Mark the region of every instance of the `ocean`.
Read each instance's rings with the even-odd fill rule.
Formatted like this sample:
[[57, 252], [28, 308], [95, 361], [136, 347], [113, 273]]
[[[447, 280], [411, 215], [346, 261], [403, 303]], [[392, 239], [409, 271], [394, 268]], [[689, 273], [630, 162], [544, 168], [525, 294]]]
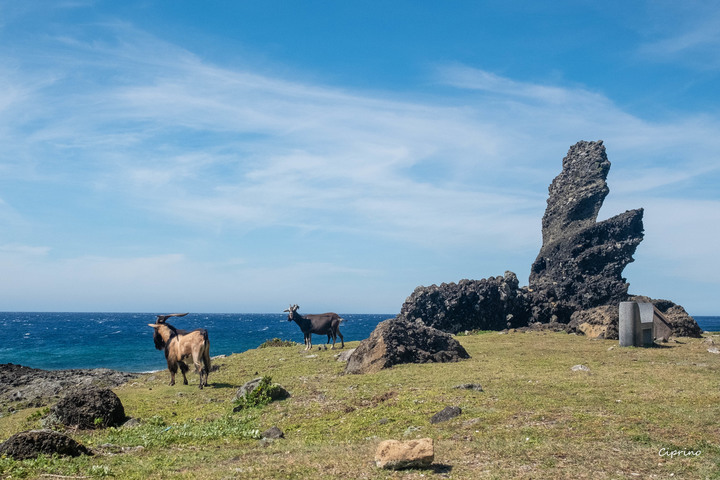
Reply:
[[[104, 368], [130, 372], [144, 372], [166, 369], [163, 352], [155, 350], [152, 335], [153, 330], [147, 324], [155, 322], [155, 315], [144, 313], [56, 313], [0, 312], [0, 364], [11, 363], [42, 369], [71, 369]], [[182, 329], [206, 328], [209, 333], [212, 356], [238, 353], [255, 348], [267, 340], [275, 338], [303, 343], [303, 335], [295, 322], [287, 322], [287, 314], [190, 314], [185, 317], [169, 319], [168, 323]], [[346, 342], [366, 339], [379, 322], [395, 316], [392, 314], [340, 314], [346, 320], [339, 326]], [[695, 316], [699, 326], [706, 331], [720, 331], [720, 316]], [[327, 337], [313, 334], [313, 345], [325, 344]]]
[[[155, 322], [155, 314], [139, 313], [54, 313], [0, 312], [0, 364], [11, 363], [48, 370], [63, 369], [107, 368], [129, 372], [142, 372], [160, 370], [167, 368], [163, 352], [155, 349], [152, 336], [154, 330], [147, 325]], [[255, 348], [267, 340], [277, 338], [303, 343], [303, 334], [295, 322], [289, 322], [286, 314], [190, 314], [184, 317], [168, 319], [168, 323], [180, 329], [204, 328], [208, 330], [212, 356], [233, 354]], [[345, 342], [366, 339], [380, 321], [396, 316], [391, 314], [340, 314], [346, 320], [339, 326]], [[327, 336], [313, 335], [313, 346], [325, 344]]]

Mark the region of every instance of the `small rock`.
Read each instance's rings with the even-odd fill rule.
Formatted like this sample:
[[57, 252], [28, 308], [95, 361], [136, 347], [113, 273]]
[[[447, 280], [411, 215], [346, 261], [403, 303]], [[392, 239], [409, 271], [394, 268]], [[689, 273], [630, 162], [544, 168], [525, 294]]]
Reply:
[[337, 361], [343, 362], [347, 362], [352, 354], [354, 353], [355, 349], [356, 348], [351, 348], [353, 349], [346, 350], [340, 353], [335, 355]]
[[480, 384], [470, 383], [465, 383], [467, 384], [462, 384], [454, 386], [453, 388], [458, 389], [462, 389], [473, 390], [481, 392], [484, 390]]
[[136, 427], [140, 425], [140, 421], [136, 418], [129, 418], [126, 422], [122, 424], [122, 428], [132, 428]]
[[378, 468], [395, 470], [409, 468], [421, 468], [430, 466], [434, 458], [434, 452], [433, 441], [430, 437], [414, 440], [403, 442], [395, 440], [387, 440], [380, 443], [376, 451], [375, 458], [375, 462]]
[[412, 434], [421, 430], [421, 427], [417, 426], [409, 426], [402, 435], [406, 437], [412, 435]]
[[432, 424], [440, 423], [449, 420], [458, 416], [463, 412], [459, 407], [455, 406], [447, 406], [441, 411], [432, 416], [430, 420]]
[[[247, 396], [258, 388], [264, 377], [258, 377], [247, 382], [237, 390], [236, 395], [236, 399], [240, 399]], [[291, 396], [290, 394], [285, 388], [278, 384], [273, 383], [273, 388], [271, 391], [271, 397], [273, 401], [285, 399]]]
[[572, 371], [577, 371], [590, 372], [590, 368], [584, 365], [579, 364], [572, 367], [571, 368]]
[[713, 347], [706, 350], [710, 353], [716, 354], [720, 354], [720, 350], [716, 347]]
[[306, 355], [305, 358], [317, 358], [317, 355], [316, 354], [312, 354], [310, 355]]
[[284, 438], [284, 433], [281, 429], [276, 426], [272, 427], [261, 434], [261, 437], [265, 439], [277, 439]]

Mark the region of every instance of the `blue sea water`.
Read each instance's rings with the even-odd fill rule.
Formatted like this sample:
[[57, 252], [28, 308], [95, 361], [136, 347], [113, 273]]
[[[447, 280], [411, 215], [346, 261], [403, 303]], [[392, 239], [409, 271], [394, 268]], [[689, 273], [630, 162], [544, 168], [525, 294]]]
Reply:
[[[166, 369], [164, 353], [156, 350], [152, 339], [153, 331], [147, 324], [155, 322], [155, 315], [143, 313], [56, 313], [0, 312], [0, 364], [13, 363], [35, 368], [50, 369], [107, 368], [123, 371], [138, 372]], [[278, 338], [303, 343], [303, 335], [296, 323], [287, 321], [287, 314], [192, 314], [167, 321], [180, 329], [204, 328], [208, 330], [211, 346], [211, 356], [238, 353], [255, 348], [268, 339]], [[339, 328], [346, 341], [361, 340], [368, 337], [378, 323], [395, 315], [361, 314], [340, 314], [345, 320]], [[313, 335], [313, 345], [325, 344], [328, 337]]]
[[[104, 368], [133, 372], [161, 370], [167, 367], [163, 353], [154, 348], [152, 329], [146, 325], [155, 321], [155, 315], [143, 313], [26, 313], [0, 312], [0, 364], [12, 363], [43, 369]], [[277, 338], [303, 343], [303, 336], [295, 322], [288, 322], [286, 314], [192, 314], [168, 321], [181, 329], [206, 328], [209, 333], [212, 356], [237, 353], [255, 348], [268, 339]], [[346, 341], [366, 339], [380, 321], [395, 316], [390, 314], [341, 314], [345, 320], [340, 327]], [[696, 321], [704, 331], [720, 331], [720, 316], [696, 316]], [[313, 335], [314, 345], [324, 344], [328, 339], [324, 336]]]
[[694, 318], [702, 330], [709, 332], [720, 332], [720, 316], [696, 316], [692, 318]]

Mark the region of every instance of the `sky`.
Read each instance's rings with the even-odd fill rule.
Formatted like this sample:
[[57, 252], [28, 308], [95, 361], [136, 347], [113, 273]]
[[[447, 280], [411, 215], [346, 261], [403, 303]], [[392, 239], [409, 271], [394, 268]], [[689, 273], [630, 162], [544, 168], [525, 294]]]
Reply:
[[24, 2], [0, 1], [0, 311], [213, 312], [274, 313], [296, 302], [301, 312], [396, 313], [415, 287], [516, 273], [523, 286], [541, 245], [541, 223], [549, 187], [571, 145], [581, 140], [603, 140], [610, 161], [609, 190], [599, 221], [634, 208], [644, 208], [645, 237], [624, 273], [632, 293], [673, 300], [693, 315], [719, 315], [720, 253], [720, 4], [715, 1], [458, 1], [396, 0], [317, 1], [61, 0]]

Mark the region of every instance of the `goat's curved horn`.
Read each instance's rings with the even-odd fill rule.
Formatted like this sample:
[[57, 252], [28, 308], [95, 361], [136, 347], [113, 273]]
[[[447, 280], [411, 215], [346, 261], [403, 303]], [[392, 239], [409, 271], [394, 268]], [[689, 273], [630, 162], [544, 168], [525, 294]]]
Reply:
[[168, 318], [173, 317], [182, 317], [187, 316], [189, 312], [185, 313], [177, 313], [161, 315], [156, 315], [157, 318], [156, 323], [164, 323]]

